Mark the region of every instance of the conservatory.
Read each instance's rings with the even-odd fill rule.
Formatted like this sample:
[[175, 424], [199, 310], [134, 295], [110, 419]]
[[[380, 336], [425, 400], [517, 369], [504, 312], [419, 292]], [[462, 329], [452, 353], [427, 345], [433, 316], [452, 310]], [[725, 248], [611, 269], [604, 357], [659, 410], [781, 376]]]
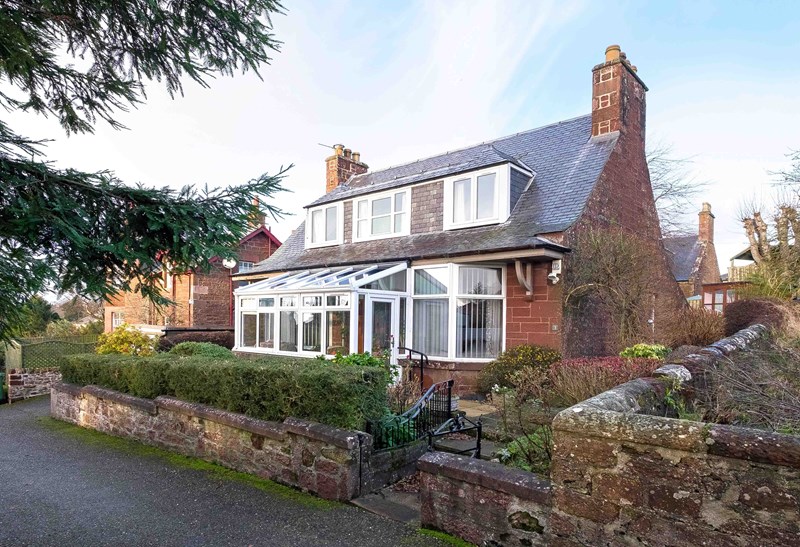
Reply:
[[502, 349], [505, 303], [505, 265], [440, 264], [412, 268], [405, 262], [294, 271], [282, 274], [236, 289], [236, 351], [311, 356], [369, 352], [388, 356], [391, 363], [397, 363], [398, 349], [409, 345], [433, 358], [483, 361], [495, 358]]

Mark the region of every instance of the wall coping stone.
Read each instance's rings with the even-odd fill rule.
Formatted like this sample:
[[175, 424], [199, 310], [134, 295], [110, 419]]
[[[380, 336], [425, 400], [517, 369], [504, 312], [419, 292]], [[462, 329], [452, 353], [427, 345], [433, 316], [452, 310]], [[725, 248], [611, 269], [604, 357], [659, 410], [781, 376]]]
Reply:
[[83, 387], [75, 384], [59, 382], [52, 385], [51, 391], [55, 390], [56, 391], [64, 392], [73, 396], [78, 397], [82, 395], [83, 391]]
[[87, 385], [82, 388], [81, 392], [87, 394], [103, 399], [137, 408], [153, 415], [157, 414], [157, 407], [154, 401], [150, 399], [140, 398], [127, 394], [93, 385]]
[[496, 462], [491, 462], [443, 452], [432, 452], [425, 455], [417, 461], [417, 470], [436, 475], [440, 475], [460, 481], [478, 485], [486, 489], [498, 491], [523, 499], [546, 505], [551, 504], [551, 483], [533, 473], [509, 467]]
[[800, 436], [777, 433], [745, 427], [724, 425], [711, 425], [707, 441], [709, 453], [714, 455], [796, 468], [800, 469]]
[[357, 448], [360, 444], [358, 439], [360, 435], [367, 435], [366, 433], [356, 432], [318, 423], [291, 417], [285, 419], [283, 424], [287, 432], [293, 433], [331, 444], [335, 446], [349, 450]]
[[166, 396], [159, 396], [154, 401], [157, 407], [190, 416], [201, 418], [276, 440], [283, 440], [285, 436], [285, 430], [283, 424], [276, 422], [263, 420], [219, 409]]
[[[729, 426], [642, 414], [638, 414], [649, 404], [663, 398], [664, 376], [676, 378], [684, 382], [683, 378], [691, 379], [692, 374], [687, 368], [673, 363], [668, 363], [656, 370], [651, 378], [640, 378], [627, 382], [560, 412], [553, 420], [553, 429], [605, 439], [654, 445], [692, 452], [708, 453], [728, 457], [795, 467], [800, 467], [800, 437], [744, 427]], [[758, 324], [746, 328], [685, 358], [692, 364], [703, 366], [715, 366], [717, 360], [746, 347], [768, 332], [763, 325]], [[780, 452], [774, 449], [781, 446]]]
[[596, 408], [581, 403], [559, 413], [553, 421], [553, 430], [579, 434], [604, 439], [653, 445], [691, 452], [708, 452], [708, 424], [686, 420]]

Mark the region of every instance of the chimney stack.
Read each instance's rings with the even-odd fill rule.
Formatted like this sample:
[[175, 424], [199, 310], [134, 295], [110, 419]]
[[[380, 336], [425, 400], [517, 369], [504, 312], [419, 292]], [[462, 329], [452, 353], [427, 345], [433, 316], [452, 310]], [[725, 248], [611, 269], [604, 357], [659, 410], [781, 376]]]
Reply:
[[642, 147], [644, 143], [645, 115], [645, 93], [648, 89], [637, 73], [637, 69], [629, 62], [618, 44], [606, 47], [605, 62], [595, 66], [592, 71], [592, 138], [617, 131], [624, 133], [628, 131], [641, 133]]
[[712, 213], [710, 204], [705, 201], [702, 205], [702, 209], [699, 214], [699, 222], [698, 239], [703, 242], [714, 243], [714, 221], [715, 217]]
[[337, 144], [333, 146], [334, 154], [326, 159], [326, 192], [330, 192], [349, 179], [351, 176], [366, 173], [369, 167], [360, 161], [360, 152], [355, 152], [341, 144]]

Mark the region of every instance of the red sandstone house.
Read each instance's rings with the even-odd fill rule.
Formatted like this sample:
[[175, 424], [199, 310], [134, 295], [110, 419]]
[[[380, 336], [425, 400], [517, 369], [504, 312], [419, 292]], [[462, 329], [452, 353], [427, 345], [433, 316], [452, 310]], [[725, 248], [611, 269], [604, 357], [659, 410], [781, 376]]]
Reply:
[[236, 351], [309, 356], [342, 352], [386, 352], [393, 363], [405, 356], [404, 346], [425, 353], [431, 358], [429, 380], [453, 376], [460, 392], [474, 389], [477, 372], [506, 348], [525, 343], [542, 344], [574, 354], [607, 354], [602, 317], [570, 321], [564, 313], [561, 277], [570, 266], [568, 252], [578, 233], [590, 227], [615, 225], [662, 251], [656, 261], [658, 293], [653, 295], [655, 322], [664, 312], [686, 304], [669, 268], [663, 247], [645, 156], [645, 84], [618, 46], [610, 46], [604, 62], [592, 68], [592, 108], [590, 114], [372, 173], [357, 153], [338, 145], [326, 162], [326, 194], [306, 206], [306, 219], [273, 256], [234, 278], [252, 283], [236, 290]]
[[219, 258], [212, 259], [212, 266], [209, 272], [173, 274], [163, 272], [164, 294], [176, 303], [160, 311], [150, 302], [137, 293], [130, 292], [117, 294], [104, 308], [104, 328], [107, 333], [125, 322], [152, 334], [162, 334], [166, 326], [191, 327], [233, 327], [233, 283], [231, 274], [248, 272], [258, 263], [270, 257], [282, 244], [262, 222], [240, 241], [237, 251], [238, 260], [235, 266], [228, 270]]
[[696, 299], [699, 303], [703, 290], [703, 286], [707, 284], [717, 284], [721, 282], [720, 271], [714, 244], [714, 217], [709, 203], [703, 203], [699, 216], [698, 235], [687, 235], [665, 238], [664, 242], [671, 270], [680, 287], [687, 299]]

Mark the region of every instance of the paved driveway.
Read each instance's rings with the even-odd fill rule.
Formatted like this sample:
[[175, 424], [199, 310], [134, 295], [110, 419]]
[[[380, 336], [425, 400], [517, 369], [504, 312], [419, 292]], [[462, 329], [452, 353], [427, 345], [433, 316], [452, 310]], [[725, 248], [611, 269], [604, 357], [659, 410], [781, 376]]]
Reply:
[[348, 505], [321, 502], [309, 496], [266, 491], [209, 471], [194, 469], [154, 450], [136, 449], [141, 445], [85, 432], [49, 418], [49, 397], [0, 407], [0, 545], [261, 545], [422, 546], [443, 544], [400, 523], [390, 521]]

